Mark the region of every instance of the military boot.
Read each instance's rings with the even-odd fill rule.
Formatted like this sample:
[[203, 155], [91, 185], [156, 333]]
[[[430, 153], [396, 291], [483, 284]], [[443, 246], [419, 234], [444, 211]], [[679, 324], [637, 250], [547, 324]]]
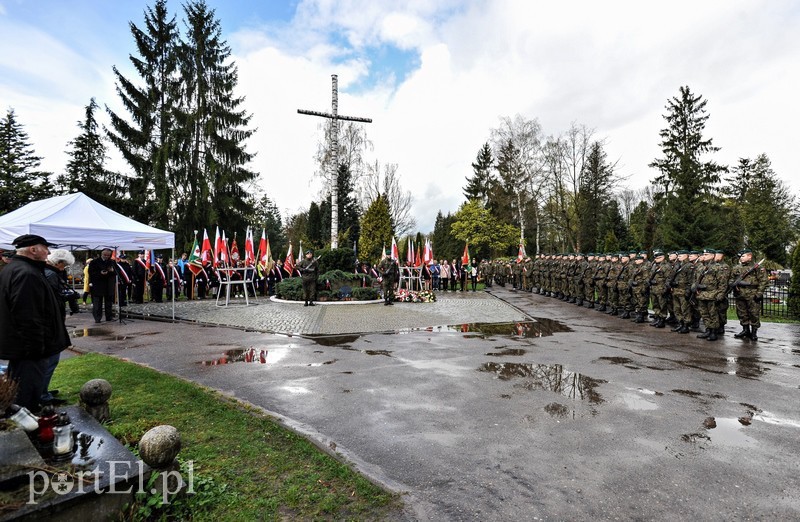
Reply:
[[697, 338], [704, 339], [708, 338], [710, 336], [711, 330], [710, 328], [706, 328], [704, 332], [696, 336]]
[[635, 323], [643, 323], [646, 321], [643, 313], [638, 313], [637, 312], [636, 317], [634, 320]]
[[665, 323], [672, 326], [676, 325], [680, 324], [675, 316], [675, 315], [670, 314], [668, 318], [665, 321]]
[[593, 302], [589, 302], [588, 306], [587, 307], [587, 308], [592, 309], [596, 308], [595, 307], [595, 303]]
[[578, 298], [576, 302], [575, 300], [575, 304], [582, 307], [583, 305], [583, 300], [582, 298]]
[[599, 312], [606, 312], [607, 310], [607, 308], [605, 304], [601, 304], [596, 310]]
[[662, 317], [660, 317], [655, 327], [658, 328], [665, 328], [666, 324], [666, 319]]
[[718, 339], [717, 334], [715, 329], [710, 329], [710, 332], [706, 338], [707, 341], [715, 341]]
[[655, 316], [651, 322], [650, 321], [649, 326], [651, 326], [655, 327], [658, 323], [659, 321], [659, 317], [657, 316]]
[[734, 334], [734, 338], [738, 339], [745, 338], [749, 338], [751, 337], [750, 326], [748, 325], [744, 325], [743, 324], [742, 329], [739, 333]]
[[684, 323], [683, 322], [679, 322], [675, 327], [671, 329], [671, 331], [676, 332], [677, 332], [683, 328], [684, 327]]
[[630, 311], [626, 310], [625, 310], [624, 314], [620, 317], [623, 319], [630, 319], [631, 317]]
[[758, 329], [758, 327], [754, 326], [752, 326], [751, 329], [750, 339], [753, 341], [757, 341], [758, 339], [757, 333]]
[[686, 334], [690, 333], [690, 330], [687, 323], [683, 323], [681, 327], [677, 332], [677, 333], [682, 334]]

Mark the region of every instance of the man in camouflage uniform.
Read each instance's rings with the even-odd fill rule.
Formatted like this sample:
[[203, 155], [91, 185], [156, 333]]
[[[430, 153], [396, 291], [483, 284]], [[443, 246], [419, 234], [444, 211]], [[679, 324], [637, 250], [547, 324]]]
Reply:
[[677, 260], [669, 281], [669, 285], [673, 299], [674, 312], [678, 321], [678, 326], [672, 330], [682, 334], [690, 333], [689, 326], [692, 321], [692, 317], [690, 299], [691, 287], [695, 278], [694, 273], [695, 265], [688, 260], [689, 252], [685, 250], [681, 250], [677, 252]]
[[629, 319], [631, 316], [632, 307], [631, 294], [629, 284], [633, 271], [630, 262], [630, 254], [626, 252], [621, 253], [619, 274], [617, 276], [616, 284], [619, 295], [619, 311], [623, 313], [619, 316], [623, 319]]
[[666, 324], [666, 320], [668, 313], [668, 307], [667, 302], [669, 289], [667, 283], [671, 266], [666, 260], [664, 252], [660, 250], [655, 250], [653, 254], [654, 256], [654, 261], [650, 269], [649, 277], [650, 293], [652, 300], [655, 318], [651, 325], [658, 328], [664, 328]]
[[648, 286], [650, 273], [646, 264], [644, 257], [636, 254], [633, 266], [629, 270], [632, 272], [627, 284], [631, 294], [631, 311], [635, 311], [635, 317], [634, 322], [639, 323], [643, 323], [647, 320], [649, 297], [649, 290]]
[[319, 272], [319, 265], [318, 260], [314, 259], [313, 250], [307, 250], [303, 259], [296, 267], [301, 275], [304, 300], [304, 306], [315, 306], [314, 301], [316, 298], [316, 288]]
[[378, 273], [382, 279], [382, 286], [384, 301], [384, 305], [393, 305], [394, 295], [394, 288], [396, 283], [399, 278], [399, 267], [397, 261], [391, 258], [390, 254], [385, 254], [385, 256], [380, 262], [378, 266]]
[[[691, 320], [689, 327], [691, 331], [699, 331], [700, 313], [696, 299], [693, 298], [689, 300]], [[688, 260], [693, 266], [693, 272], [695, 280], [697, 272], [702, 266], [701, 257], [703, 253], [700, 251], [693, 250], [689, 252]], [[694, 284], [694, 278], [691, 283]]]
[[595, 282], [593, 278], [598, 263], [595, 259], [595, 254], [591, 252], [587, 254], [582, 271], [582, 276], [583, 294], [579, 300], [581, 306], [585, 300], [588, 304], [587, 307], [591, 309], [594, 308], [595, 302]]
[[695, 282], [693, 286], [700, 314], [705, 326], [705, 332], [696, 337], [703, 338], [713, 342], [718, 339], [717, 334], [719, 326], [718, 302], [726, 298], [730, 271], [726, 265], [715, 264], [713, 260], [716, 252], [712, 249], [704, 249], [702, 260], [703, 264], [697, 268]]
[[[725, 326], [727, 323], [727, 313], [729, 306], [728, 293], [726, 290], [725, 299], [717, 302], [717, 309], [719, 320], [718, 335], [724, 335], [725, 331]], [[720, 268], [730, 269], [729, 265], [724, 260], [724, 250], [716, 250], [715, 252], [714, 263]]]
[[593, 275], [593, 279], [597, 294], [596, 303], [599, 305], [597, 311], [602, 312], [606, 312], [608, 301], [608, 288], [606, 285], [606, 279], [609, 267], [610, 267], [610, 259], [607, 260], [605, 255], [601, 254], [598, 258]]
[[768, 277], [764, 268], [753, 263], [752, 250], [744, 249], [739, 252], [741, 262], [732, 270], [730, 283], [733, 287], [736, 310], [742, 329], [739, 333], [735, 334], [735, 338], [749, 338], [754, 341], [758, 340], [757, 332], [760, 327], [760, 315], [763, 296], [768, 284]]
[[[666, 299], [668, 314], [665, 324], [673, 326], [679, 324], [674, 312], [674, 298], [671, 287], [668, 284]], [[677, 268], [677, 251], [669, 251], [667, 260], [669, 267], [667, 270], [667, 282], [670, 282], [674, 273]]]
[[617, 286], [617, 281], [620, 276], [620, 272], [623, 264], [620, 262], [618, 253], [613, 253], [611, 256], [611, 262], [610, 267], [607, 273], [606, 282], [606, 286], [608, 290], [608, 295], [609, 309], [606, 313], [613, 315], [617, 315], [619, 307], [619, 294]]

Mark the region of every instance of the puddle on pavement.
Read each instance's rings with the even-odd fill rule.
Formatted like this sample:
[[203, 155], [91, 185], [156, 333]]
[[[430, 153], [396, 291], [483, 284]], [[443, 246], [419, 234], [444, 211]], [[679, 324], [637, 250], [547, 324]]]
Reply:
[[114, 341], [131, 340], [136, 338], [132, 335], [123, 335], [106, 328], [85, 328], [83, 329], [75, 329], [70, 332], [70, 335], [75, 338], [88, 337], [99, 337], [105, 340]]
[[774, 365], [775, 363], [761, 361], [759, 357], [752, 356], [740, 357], [731, 356], [725, 358], [728, 368], [726, 372], [727, 374], [749, 379], [757, 379], [770, 370], [768, 367], [762, 366], [762, 364], [769, 364]]
[[361, 350], [345, 346], [341, 348], [344, 350], [364, 353], [368, 355], [381, 355], [389, 357], [393, 357], [391, 356], [392, 351], [386, 350]]
[[288, 350], [285, 348], [281, 348], [269, 350], [263, 349], [250, 348], [248, 349], [237, 349], [227, 350], [222, 357], [215, 359], [200, 361], [197, 364], [205, 366], [213, 366], [224, 365], [243, 362], [243, 363], [270, 364], [277, 362], [285, 356]]
[[337, 335], [333, 336], [313, 335], [304, 336], [322, 346], [342, 346], [351, 344], [360, 338], [360, 335]]
[[707, 435], [712, 443], [728, 446], [751, 446], [756, 444], [755, 439], [746, 435], [744, 432], [746, 425], [741, 423], [740, 419], [734, 418], [715, 418], [716, 427], [707, 429]]
[[510, 348], [506, 348], [499, 351], [486, 353], [485, 355], [490, 356], [521, 356], [525, 354], [527, 350], [521, 349]]
[[636, 393], [622, 393], [619, 397], [622, 403], [628, 408], [632, 410], [645, 411], [658, 409], [660, 407], [656, 403]]
[[[458, 332], [466, 334], [464, 338], [484, 339], [493, 336], [506, 336], [514, 338], [532, 338], [550, 336], [555, 333], [572, 332], [571, 328], [558, 321], [544, 318], [533, 318], [533, 321], [528, 321], [497, 323], [469, 323], [428, 327], [421, 330], [433, 333], [444, 332]], [[397, 333], [409, 333], [405, 329]]]
[[620, 365], [627, 365], [633, 363], [632, 359], [624, 357], [617, 357], [605, 356], [603, 357], [599, 357], [598, 360], [610, 362], [611, 364]]
[[570, 413], [570, 409], [566, 406], [555, 402], [549, 404], [544, 407], [544, 410], [553, 417], [565, 418]]
[[307, 364], [307, 366], [312, 367], [319, 367], [325, 365], [329, 365], [333, 364], [339, 360], [337, 359], [333, 359], [331, 360], [326, 361], [319, 363], [311, 363]]
[[543, 390], [558, 393], [568, 398], [588, 400], [591, 404], [598, 404], [605, 401], [596, 390], [597, 386], [608, 381], [596, 379], [577, 373], [568, 371], [561, 365], [548, 365], [513, 363], [503, 363], [487, 362], [477, 369], [482, 372], [495, 373], [501, 381], [520, 378], [522, 382], [516, 386], [531, 390]]
[[699, 392], [692, 391], [688, 390], [678, 389], [673, 389], [672, 392], [677, 394], [695, 398], [699, 397], [703, 395]]

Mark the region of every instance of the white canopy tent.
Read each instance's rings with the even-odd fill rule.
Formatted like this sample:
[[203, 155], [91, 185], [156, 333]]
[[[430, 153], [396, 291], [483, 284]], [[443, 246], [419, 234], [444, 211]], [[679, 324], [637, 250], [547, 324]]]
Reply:
[[24, 234], [34, 234], [42, 236], [48, 241], [73, 250], [96, 250], [106, 247], [119, 250], [133, 250], [146, 249], [153, 250], [174, 248], [174, 233], [160, 230], [138, 222], [122, 215], [98, 203], [81, 192], [33, 202], [0, 217], [0, 248], [12, 248], [11, 242], [17, 237]]
[[[98, 203], [82, 193], [78, 192], [30, 203], [0, 217], [0, 248], [11, 249], [14, 238], [26, 234], [36, 234], [61, 247], [72, 250], [99, 250], [105, 248], [110, 248], [115, 251], [122, 250], [143, 250], [174, 249], [174, 233], [161, 230], [138, 222], [114, 211]], [[173, 319], [175, 314], [173, 289]]]

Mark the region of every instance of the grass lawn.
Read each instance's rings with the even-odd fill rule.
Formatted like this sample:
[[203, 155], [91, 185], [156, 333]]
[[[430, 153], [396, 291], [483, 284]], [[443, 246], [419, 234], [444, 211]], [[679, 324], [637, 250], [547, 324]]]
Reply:
[[402, 507], [399, 498], [374, 485], [356, 472], [321, 451], [305, 439], [283, 428], [261, 412], [198, 385], [137, 365], [99, 354], [90, 354], [62, 360], [55, 373], [50, 387], [62, 390], [62, 396], [71, 403], [77, 402], [79, 388], [91, 378], [104, 378], [112, 384], [113, 394], [110, 403], [112, 420], [106, 427], [119, 440], [135, 449], [141, 436], [149, 429], [162, 423], [177, 427], [182, 437], [181, 460], [194, 462], [195, 484], [200, 477], [200, 491], [174, 507], [172, 512], [151, 513], [136, 505], [127, 516], [133, 518], [164, 518], [206, 520], [300, 519], [305, 520], [377, 520], [397, 518]]

